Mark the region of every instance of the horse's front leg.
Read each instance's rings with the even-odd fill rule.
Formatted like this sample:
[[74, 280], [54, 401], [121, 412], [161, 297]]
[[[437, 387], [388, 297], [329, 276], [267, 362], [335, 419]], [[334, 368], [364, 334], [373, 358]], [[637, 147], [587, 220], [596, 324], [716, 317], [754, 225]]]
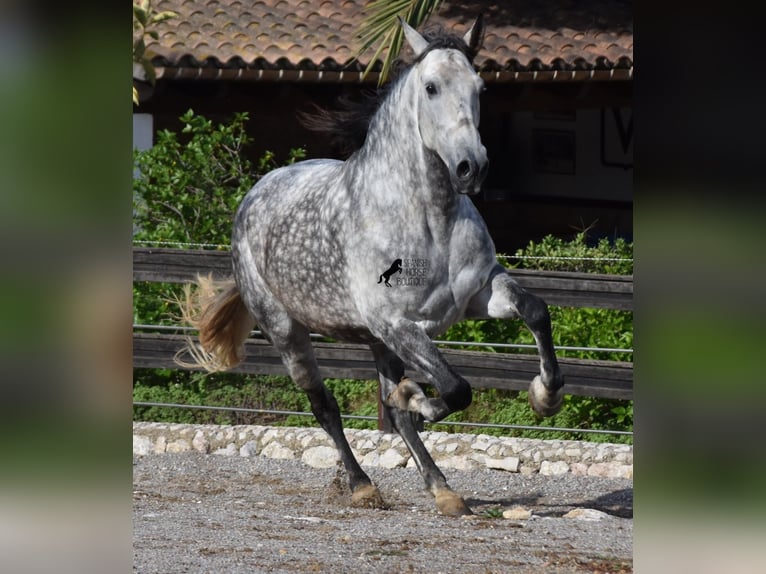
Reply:
[[540, 358], [540, 375], [534, 377], [530, 385], [529, 398], [532, 409], [542, 417], [555, 415], [562, 407], [564, 378], [560, 370], [554, 351], [550, 315], [546, 304], [542, 299], [522, 288], [502, 266], [498, 265], [493, 271], [487, 284], [471, 301], [466, 313], [467, 318], [495, 318], [500, 319], [520, 317], [526, 324], [535, 338]]
[[428, 384], [433, 385], [439, 393], [438, 397], [430, 398], [425, 395], [419, 385], [407, 379], [400, 380], [396, 387], [383, 400], [387, 405], [401, 410], [419, 413], [429, 422], [434, 422], [442, 419], [453, 412], [467, 408], [473, 399], [470, 384], [449, 365], [422, 327], [409, 320], [401, 318], [390, 322], [380, 323], [374, 327], [373, 331], [384, 344], [409, 367], [419, 372]]

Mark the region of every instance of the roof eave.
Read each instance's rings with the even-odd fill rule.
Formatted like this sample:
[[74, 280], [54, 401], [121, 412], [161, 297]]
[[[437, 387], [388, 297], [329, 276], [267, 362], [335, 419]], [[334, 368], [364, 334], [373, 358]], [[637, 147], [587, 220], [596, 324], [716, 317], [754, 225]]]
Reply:
[[[378, 83], [379, 72], [371, 72], [366, 75], [361, 71], [353, 70], [323, 70], [240, 68], [169, 66], [156, 67], [157, 78], [171, 81], [190, 80], [260, 82], [319, 83]], [[598, 81], [628, 81], [633, 79], [633, 66], [603, 69], [547, 70], [480, 70], [479, 74], [486, 83], [532, 82], [575, 82]]]

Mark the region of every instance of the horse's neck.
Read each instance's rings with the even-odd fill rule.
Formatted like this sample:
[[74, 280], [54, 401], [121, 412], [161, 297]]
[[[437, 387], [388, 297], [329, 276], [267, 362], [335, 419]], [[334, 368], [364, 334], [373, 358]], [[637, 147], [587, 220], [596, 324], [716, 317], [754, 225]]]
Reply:
[[[429, 211], [442, 219], [457, 207], [457, 199], [450, 187], [449, 178], [441, 160], [423, 146], [416, 119], [416, 98], [411, 86], [404, 85], [397, 86], [373, 119], [364, 145], [352, 158], [354, 171], [358, 179], [363, 173], [364, 181], [373, 183], [359, 186], [360, 200], [376, 202], [389, 207], [398, 206], [425, 216]], [[370, 197], [370, 192], [376, 195]]]

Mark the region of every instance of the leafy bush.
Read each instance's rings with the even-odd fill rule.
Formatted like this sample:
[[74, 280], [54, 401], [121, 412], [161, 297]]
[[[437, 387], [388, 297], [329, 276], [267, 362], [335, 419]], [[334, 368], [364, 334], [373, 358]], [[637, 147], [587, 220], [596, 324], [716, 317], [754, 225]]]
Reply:
[[[134, 163], [140, 174], [134, 181], [134, 210], [135, 240], [201, 243], [229, 245], [233, 214], [244, 196], [252, 187], [260, 176], [278, 166], [273, 153], [266, 152], [255, 167], [244, 155], [244, 150], [252, 141], [245, 131], [248, 113], [236, 113], [229, 123], [217, 125], [189, 109], [180, 119], [184, 123], [180, 134], [167, 130], [158, 131], [156, 144], [149, 150], [134, 152]], [[299, 148], [290, 150], [288, 164], [305, 157], [305, 150]]]
[[499, 256], [503, 260], [516, 262], [512, 265], [506, 264], [510, 267], [557, 271], [583, 272], [622, 275], [631, 275], [633, 271], [633, 245], [618, 237], [612, 242], [603, 237], [593, 245], [588, 245], [587, 231], [581, 231], [570, 241], [550, 235], [543, 238], [539, 243], [531, 242], [524, 248], [519, 250], [512, 256]]

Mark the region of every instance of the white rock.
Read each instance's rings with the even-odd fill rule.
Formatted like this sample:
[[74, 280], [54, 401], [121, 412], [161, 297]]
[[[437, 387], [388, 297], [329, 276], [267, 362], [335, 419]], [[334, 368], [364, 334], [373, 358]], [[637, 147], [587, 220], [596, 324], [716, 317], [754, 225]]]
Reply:
[[488, 457], [482, 452], [474, 452], [467, 456], [471, 460], [476, 462], [480, 466], [485, 466], [485, 461]]
[[151, 440], [149, 437], [138, 435], [133, 435], [133, 454], [141, 456], [147, 455], [151, 453], [153, 445]]
[[503, 512], [503, 518], [513, 520], [525, 520], [529, 519], [532, 515], [531, 511], [523, 507], [519, 506], [515, 506]]
[[609, 517], [609, 515], [596, 509], [584, 508], [577, 508], [563, 515], [563, 518], [591, 521], [599, 521]]
[[377, 467], [379, 462], [380, 456], [376, 451], [371, 451], [364, 455], [364, 456], [360, 461], [360, 465], [364, 467]]
[[569, 466], [566, 462], [562, 461], [557, 461], [553, 462], [545, 460], [541, 464], [539, 474], [547, 476], [553, 476], [566, 474], [569, 470]]
[[268, 429], [264, 434], [260, 442], [265, 445], [269, 443], [276, 437], [280, 434], [278, 429]]
[[299, 441], [302, 448], [305, 449], [309, 447], [312, 443], [314, 439], [313, 435], [310, 435], [306, 434], [301, 436], [300, 441]]
[[235, 443], [229, 443], [226, 447], [215, 450], [212, 454], [218, 455], [229, 456], [235, 456], [239, 453]]
[[166, 451], [168, 453], [178, 453], [187, 452], [191, 450], [191, 446], [190, 442], [184, 439], [178, 439], [167, 444]]
[[210, 449], [210, 443], [201, 430], [197, 432], [192, 440], [192, 447], [197, 451], [201, 453], [205, 454], [209, 453]]
[[396, 450], [394, 448], [390, 448], [379, 457], [378, 464], [384, 468], [391, 469], [405, 466], [407, 459]]
[[431, 433], [431, 437], [437, 444], [449, 439], [455, 435], [450, 434], [443, 431], [434, 431]]
[[616, 462], [608, 462], [604, 463], [595, 463], [590, 465], [587, 472], [588, 476], [604, 477], [609, 478], [633, 478], [633, 466]]
[[495, 469], [504, 470], [510, 472], [518, 472], [520, 461], [518, 457], [514, 457], [494, 458], [486, 457], [484, 462], [487, 467], [491, 469]]
[[166, 452], [167, 443], [167, 439], [164, 435], [160, 435], [156, 441], [153, 449], [155, 454], [161, 454]]
[[278, 442], [273, 440], [262, 450], [261, 455], [269, 458], [278, 459], [295, 459], [295, 453], [290, 449], [282, 445]]
[[458, 448], [458, 446], [459, 446], [457, 442], [453, 442], [446, 445], [445, 445], [443, 449], [445, 453], [451, 454], [455, 452]]
[[258, 444], [255, 440], [251, 440], [244, 444], [239, 450], [239, 455], [245, 457], [256, 456], [258, 453]]
[[478, 466], [475, 461], [469, 459], [465, 456], [453, 456], [451, 457], [445, 458], [439, 461], [439, 466], [443, 468], [449, 468], [459, 470], [470, 470], [474, 469]]
[[577, 476], [587, 476], [588, 466], [586, 463], [576, 462], [575, 463], [571, 463], [570, 468], [572, 475]]
[[317, 446], [305, 450], [301, 458], [302, 462], [314, 468], [330, 468], [335, 466], [338, 459], [338, 453], [336, 449], [328, 446]]

